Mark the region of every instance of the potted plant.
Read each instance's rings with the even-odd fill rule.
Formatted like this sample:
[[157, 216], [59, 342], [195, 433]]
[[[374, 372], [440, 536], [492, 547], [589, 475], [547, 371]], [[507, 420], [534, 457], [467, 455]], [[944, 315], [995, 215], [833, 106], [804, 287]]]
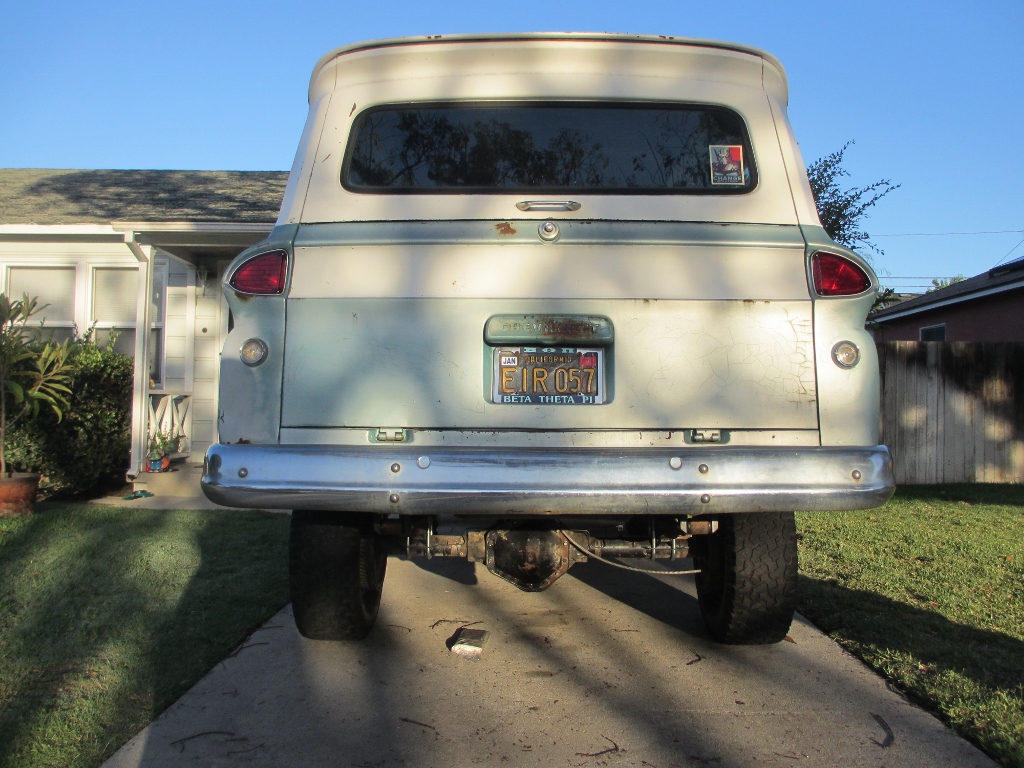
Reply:
[[178, 451], [182, 435], [175, 435], [169, 432], [158, 431], [149, 440], [149, 450], [147, 455], [149, 462], [148, 471], [153, 472], [168, 471], [170, 463], [170, 455]]
[[45, 307], [38, 307], [38, 300], [25, 295], [22, 300], [11, 301], [5, 294], [0, 293], [0, 515], [30, 513], [34, 504], [40, 476], [33, 473], [13, 473], [6, 463], [5, 442], [11, 428], [22, 419], [34, 418], [43, 406], [51, 408], [59, 420], [68, 404], [72, 370], [68, 360], [70, 349], [68, 341], [58, 344], [40, 341], [27, 327], [29, 320]]

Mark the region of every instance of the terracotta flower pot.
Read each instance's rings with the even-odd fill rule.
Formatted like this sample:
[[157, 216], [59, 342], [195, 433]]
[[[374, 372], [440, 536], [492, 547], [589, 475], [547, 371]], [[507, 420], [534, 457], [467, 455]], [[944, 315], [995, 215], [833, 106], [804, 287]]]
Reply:
[[40, 474], [30, 473], [15, 473], [11, 476], [0, 475], [0, 516], [8, 516], [31, 513], [33, 509], [40, 479]]

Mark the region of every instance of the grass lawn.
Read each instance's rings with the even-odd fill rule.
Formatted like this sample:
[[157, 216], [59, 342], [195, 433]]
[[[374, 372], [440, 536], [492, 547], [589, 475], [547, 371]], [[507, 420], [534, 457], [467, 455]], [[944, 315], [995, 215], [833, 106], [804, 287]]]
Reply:
[[0, 767], [96, 766], [174, 701], [287, 601], [287, 516], [253, 512], [163, 511], [79, 504], [44, 503], [30, 516], [0, 520]]
[[[252, 631], [287, 602], [287, 516], [264, 513], [138, 510], [124, 507], [48, 503], [26, 518], [0, 518], [0, 768], [39, 766], [96, 766], [188, 689]], [[901, 489], [885, 508], [861, 513], [809, 513], [799, 515], [802, 613], [1005, 765], [1024, 768], [1024, 487], [967, 485]]]
[[799, 611], [861, 658], [1004, 765], [1024, 768], [1024, 487], [987, 485], [902, 487], [885, 507], [863, 513], [799, 513], [801, 592]]

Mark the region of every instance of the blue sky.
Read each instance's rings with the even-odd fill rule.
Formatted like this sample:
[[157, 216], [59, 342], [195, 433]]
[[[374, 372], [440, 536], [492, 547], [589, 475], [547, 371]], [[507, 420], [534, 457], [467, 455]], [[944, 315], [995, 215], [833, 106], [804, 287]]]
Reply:
[[[961, 4], [936, 2], [772, 3], [615, 2], [559, 3], [522, 0], [509, 4], [394, 0], [275, 3], [245, 2], [111, 3], [4, 0], [0, 5], [0, 167], [241, 169], [248, 170], [288, 169], [305, 118], [307, 81], [313, 64], [326, 50], [357, 40], [406, 35], [539, 30], [616, 31], [723, 39], [762, 47], [779, 57], [787, 68], [791, 89], [790, 115], [807, 162], [854, 141], [845, 164], [858, 186], [884, 177], [903, 185], [876, 207], [865, 227], [885, 252], [873, 260], [892, 285], [928, 282], [895, 278], [978, 274], [1003, 259], [1024, 255], [1024, 89], [1024, 7], [1019, 1]], [[1010, 232], [944, 236], [896, 236], [901, 234], [1005, 231]]]

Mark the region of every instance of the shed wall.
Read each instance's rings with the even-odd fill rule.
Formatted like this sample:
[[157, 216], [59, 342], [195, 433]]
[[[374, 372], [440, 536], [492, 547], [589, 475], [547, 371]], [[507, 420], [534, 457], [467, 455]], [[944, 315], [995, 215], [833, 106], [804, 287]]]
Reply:
[[946, 323], [946, 342], [1024, 342], [1024, 288], [1021, 288], [915, 314], [876, 325], [873, 331], [877, 342], [902, 341], [918, 341], [920, 328]]

